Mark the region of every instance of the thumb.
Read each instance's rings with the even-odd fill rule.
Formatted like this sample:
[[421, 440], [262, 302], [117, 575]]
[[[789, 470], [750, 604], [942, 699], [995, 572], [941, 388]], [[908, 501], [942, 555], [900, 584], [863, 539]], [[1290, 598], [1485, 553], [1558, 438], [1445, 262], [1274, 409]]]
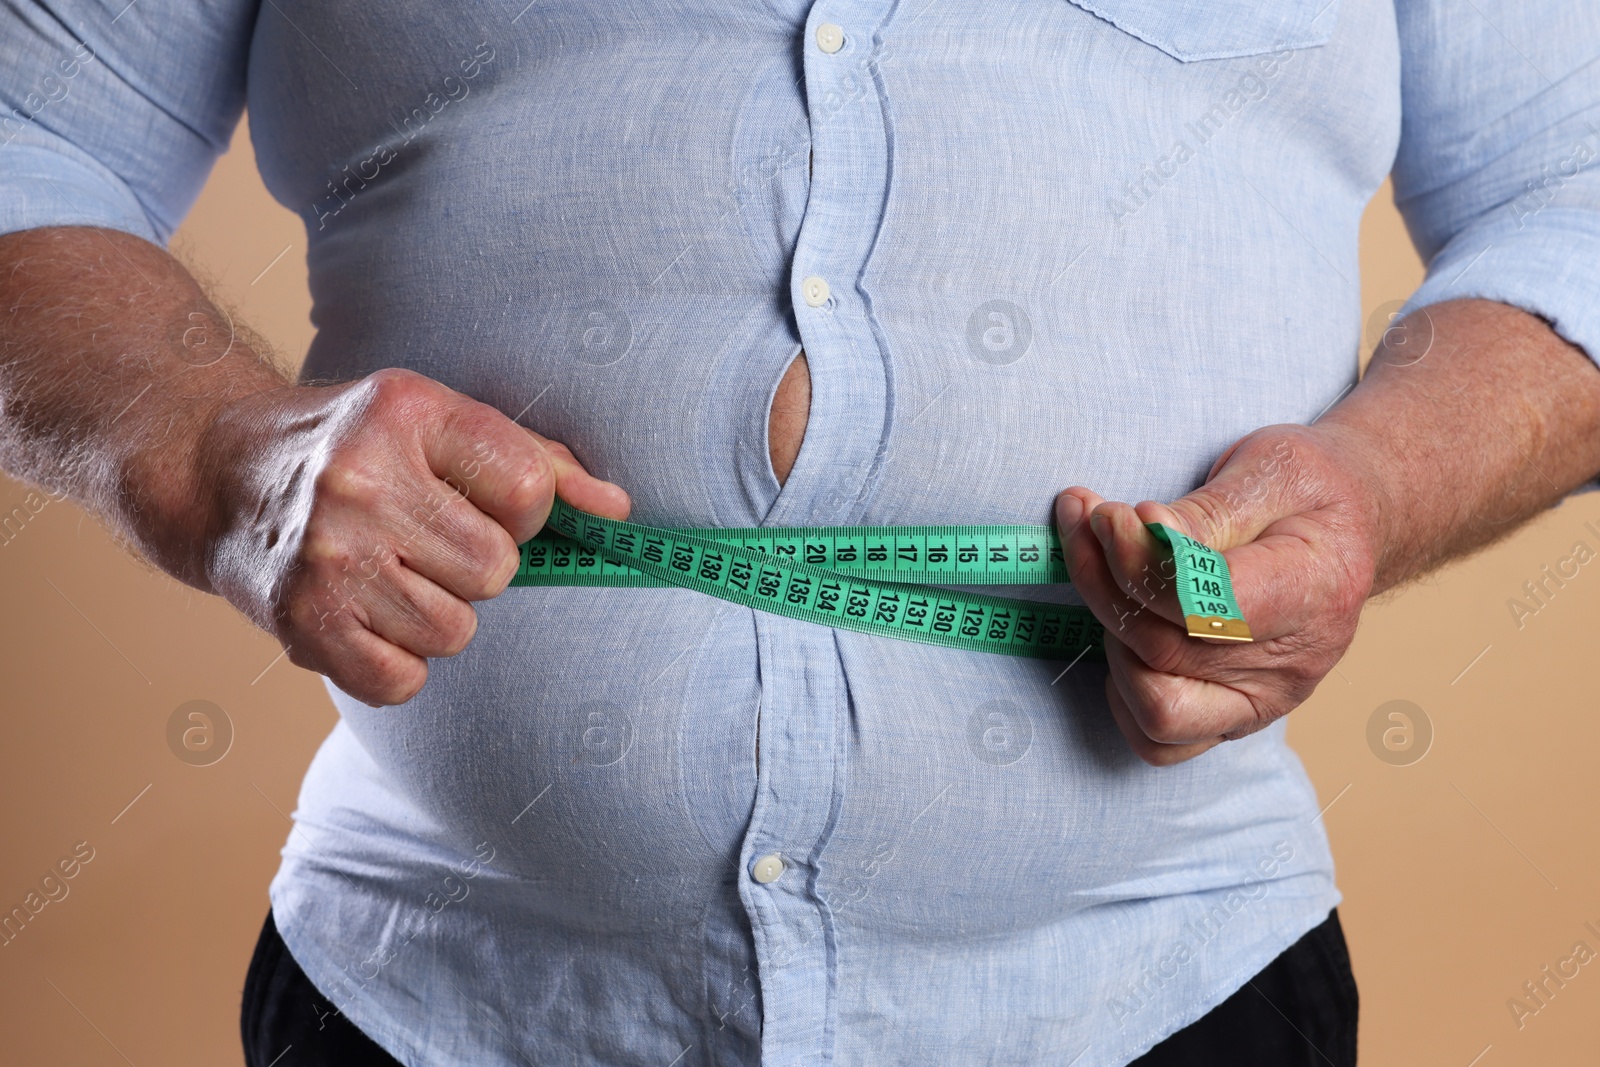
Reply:
[[1168, 505], [1152, 502], [1142, 503], [1137, 509], [1143, 522], [1165, 522], [1217, 551], [1249, 543], [1278, 520], [1299, 510], [1294, 481], [1289, 475], [1288, 461], [1294, 456], [1293, 438], [1270, 426], [1240, 439], [1218, 460], [1205, 484]]
[[566, 444], [549, 439], [526, 427], [521, 427], [544, 450], [550, 461], [556, 480], [556, 493], [565, 501], [578, 509], [607, 518], [626, 520], [631, 511], [631, 500], [626, 491], [616, 484], [597, 477], [586, 470]]

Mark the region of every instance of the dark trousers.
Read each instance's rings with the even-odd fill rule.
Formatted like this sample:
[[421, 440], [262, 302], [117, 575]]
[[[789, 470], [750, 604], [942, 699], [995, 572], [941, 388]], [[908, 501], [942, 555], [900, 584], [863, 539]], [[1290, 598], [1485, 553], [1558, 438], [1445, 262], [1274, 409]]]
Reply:
[[[1342, 930], [1335, 909], [1324, 922], [1310, 931], [1221, 1004], [1193, 1024], [1168, 1037], [1129, 1067], [1355, 1067], [1358, 995]], [[397, 1062], [341, 1014], [318, 992], [287, 951], [269, 911], [245, 979], [241, 1023], [247, 1067], [397, 1067]]]

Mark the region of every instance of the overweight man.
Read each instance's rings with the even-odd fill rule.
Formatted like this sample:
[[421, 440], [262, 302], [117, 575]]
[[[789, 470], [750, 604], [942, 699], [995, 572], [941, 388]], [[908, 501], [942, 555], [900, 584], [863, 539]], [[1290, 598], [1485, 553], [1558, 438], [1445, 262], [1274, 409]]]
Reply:
[[[1367, 599], [1506, 534], [1600, 474], [1600, 6], [1563, 0], [532, 0], [377, 4], [330, 0], [6, 0], [0, 17], [0, 458], [11, 473], [73, 496], [163, 571], [232, 603], [326, 681], [341, 717], [307, 772], [244, 993], [242, 1035], [250, 1065], [1282, 1065], [1354, 1063], [1357, 999], [1317, 797], [1284, 737], [1285, 719], [1342, 657]], [[1088, 607], [1106, 630], [1103, 659], [1034, 660], [833, 629], [675, 587], [507, 587], [556, 498], [593, 514], [665, 527], [1056, 524], [1073, 582], [1011, 593]], [[297, 378], [163, 250], [245, 107], [265, 186], [304, 221], [316, 336]], [[1389, 174], [1427, 274], [1359, 381], [1358, 220]], [[1225, 552], [1253, 643], [1189, 638], [1150, 520]]]

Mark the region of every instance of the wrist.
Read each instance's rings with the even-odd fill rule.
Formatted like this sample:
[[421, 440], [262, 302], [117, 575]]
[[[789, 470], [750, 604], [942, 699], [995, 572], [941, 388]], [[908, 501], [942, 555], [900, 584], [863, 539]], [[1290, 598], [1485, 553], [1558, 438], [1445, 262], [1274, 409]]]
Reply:
[[199, 503], [192, 516], [196, 525], [192, 565], [201, 588], [226, 597], [238, 581], [241, 559], [228, 559], [240, 552], [239, 536], [242, 532], [249, 541], [257, 522], [271, 506], [268, 487], [274, 480], [266, 468], [278, 460], [277, 439], [282, 436], [284, 414], [301, 408], [301, 395], [315, 390], [307, 387], [281, 382], [226, 399], [210, 413], [196, 450], [195, 467]]
[[[249, 364], [207, 367], [205, 379], [189, 379], [190, 388], [180, 395], [173, 390], [162, 405], [148, 405], [136, 425], [129, 427], [113, 456], [114, 506], [123, 529], [131, 534], [141, 552], [168, 574], [202, 591], [215, 592], [209, 577], [208, 549], [229, 496], [226, 485], [239, 477], [236, 465], [250, 450], [236, 429], [238, 411], [268, 399], [272, 394], [295, 388], [251, 354], [241, 353]], [[158, 383], [158, 389], [175, 383]]]
[[1399, 523], [1400, 511], [1396, 503], [1403, 498], [1405, 472], [1382, 445], [1383, 438], [1355, 420], [1342, 418], [1336, 409], [1308, 428], [1318, 438], [1330, 459], [1348, 478], [1353, 531], [1372, 562], [1372, 585], [1368, 596], [1376, 596], [1404, 580], [1397, 563], [1405, 556], [1401, 543], [1406, 531]]

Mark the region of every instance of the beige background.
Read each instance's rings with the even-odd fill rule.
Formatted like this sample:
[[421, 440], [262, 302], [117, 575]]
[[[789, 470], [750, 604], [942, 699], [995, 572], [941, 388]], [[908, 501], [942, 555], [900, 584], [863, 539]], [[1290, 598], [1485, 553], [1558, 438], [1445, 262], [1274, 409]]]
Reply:
[[[238, 997], [301, 776], [335, 715], [318, 679], [278, 658], [280, 648], [221, 601], [189, 590], [125, 555], [71, 503], [53, 503], [0, 533], [1, 812], [0, 913], [20, 904], [54, 863], [85, 839], [95, 855], [0, 955], [0, 1063], [213, 1065], [239, 1063]], [[1592, 660], [1600, 615], [1600, 562], [1583, 568], [1519, 631], [1506, 601], [1581, 538], [1599, 550], [1600, 494], [1570, 501], [1496, 548], [1368, 610], [1351, 653], [1291, 720], [1290, 736], [1320, 789], [1346, 901], [1341, 908], [1362, 993], [1364, 1064], [1504, 1067], [1600, 1061], [1600, 964], [1585, 967], [1519, 1030], [1506, 1002], [1583, 940], [1599, 952], [1600, 906], [1600, 805], [1593, 788], [1600, 743]], [[174, 245], [205, 270], [244, 317], [296, 361], [310, 340], [302, 228], [262, 190], [243, 127]], [[1384, 189], [1371, 204], [1363, 231], [1363, 299], [1368, 313], [1411, 292], [1422, 273]], [[211, 767], [187, 766], [168, 749], [165, 724], [178, 705], [197, 698], [220, 704], [236, 728], [231, 750]], [[1436, 730], [1431, 750], [1412, 766], [1387, 765], [1368, 748], [1365, 728], [1375, 708], [1396, 698], [1420, 705]], [[0, 479], [0, 520], [27, 499], [28, 488]]]

